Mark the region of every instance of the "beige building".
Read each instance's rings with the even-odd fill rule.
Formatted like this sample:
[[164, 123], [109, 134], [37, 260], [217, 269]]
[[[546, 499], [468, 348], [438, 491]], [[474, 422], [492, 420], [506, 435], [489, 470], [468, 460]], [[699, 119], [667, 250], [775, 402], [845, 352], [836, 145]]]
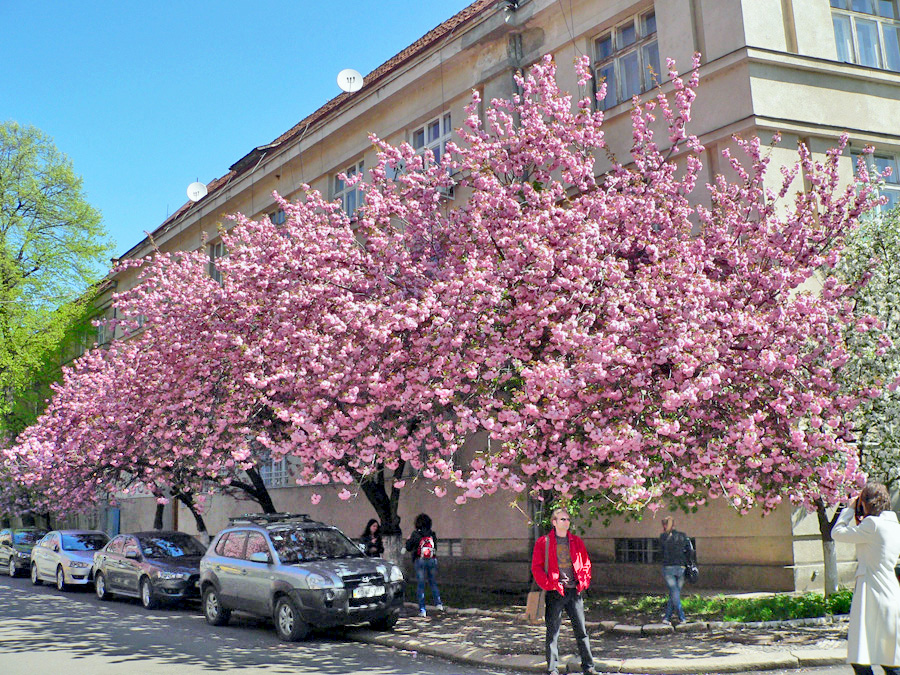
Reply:
[[[360, 196], [337, 176], [365, 170], [376, 162], [367, 134], [373, 133], [392, 143], [410, 142], [416, 148], [440, 151], [461, 121], [473, 88], [486, 100], [514, 93], [513, 72], [550, 53], [560, 66], [561, 85], [573, 93], [579, 89], [570, 65], [577, 56], [590, 55], [597, 75], [608, 82], [606, 136], [615, 152], [624, 156], [630, 144], [630, 97], [655, 87], [647, 66], [658, 72], [669, 56], [685, 71], [694, 52], [702, 53], [701, 84], [692, 127], [706, 147], [704, 183], [721, 169], [720, 153], [734, 135], [770, 137], [776, 130], [784, 135], [774, 161], [792, 162], [798, 140], [821, 156], [846, 129], [852, 136], [852, 150], [874, 143], [878, 165], [896, 169], [886, 189], [893, 202], [900, 140], [900, 12], [897, 0], [526, 0], [478, 0], [365, 77], [363, 90], [331, 100], [276, 139], [251, 150], [208, 186], [209, 195], [195, 203], [188, 202], [153, 232], [153, 240], [162, 250], [199, 249], [205, 232], [211, 263], [223, 252], [215, 234], [227, 213], [280, 217], [271, 192], [291, 198], [305, 182], [352, 210]], [[798, 590], [821, 588], [822, 548], [815, 519], [785, 507], [766, 517], [740, 515], [716, 503], [695, 514], [681, 517], [678, 527], [695, 536], [704, 586], [723, 589]], [[456, 506], [451, 495], [437, 500], [420, 480], [403, 489], [401, 517], [407, 533], [417, 512], [428, 511], [442, 540], [444, 575], [459, 572], [486, 585], [527, 583], [530, 548], [529, 504], [508, 494]], [[659, 519], [648, 513], [641, 522], [618, 522], [590, 527], [586, 536], [600, 587], [661, 587], [659, 570], [652, 560]], [[289, 486], [289, 468], [280, 462], [264, 468], [264, 475], [279, 510], [308, 512], [355, 535], [373, 513], [362, 494], [347, 504], [327, 494], [317, 506], [309, 502], [310, 489]], [[121, 501], [121, 530], [145, 529], [152, 523], [154, 500], [135, 498]], [[211, 533], [223, 526], [228, 515], [244, 512], [253, 505], [215, 496], [206, 515]], [[193, 518], [185, 511], [167, 514], [170, 523], [192, 532]], [[124, 255], [138, 258], [152, 253], [149, 239], [140, 240]], [[135, 282], [124, 273], [111, 281], [121, 291]], [[839, 549], [842, 560], [852, 552]]]

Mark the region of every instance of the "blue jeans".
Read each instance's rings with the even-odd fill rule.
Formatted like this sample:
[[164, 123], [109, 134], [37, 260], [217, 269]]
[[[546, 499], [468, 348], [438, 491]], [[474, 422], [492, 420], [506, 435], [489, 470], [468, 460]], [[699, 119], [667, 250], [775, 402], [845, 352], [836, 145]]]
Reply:
[[677, 619], [681, 622], [685, 622], [685, 617], [681, 603], [681, 592], [684, 582], [684, 565], [667, 565], [663, 567], [663, 575], [669, 592], [669, 596], [665, 612], [665, 620], [671, 620], [674, 614], [677, 614]]
[[416, 573], [417, 585], [417, 593], [418, 603], [420, 611], [425, 609], [425, 589], [426, 579], [430, 586], [434, 605], [442, 605], [436, 580], [437, 558], [424, 559], [420, 558], [414, 561], [414, 568]]

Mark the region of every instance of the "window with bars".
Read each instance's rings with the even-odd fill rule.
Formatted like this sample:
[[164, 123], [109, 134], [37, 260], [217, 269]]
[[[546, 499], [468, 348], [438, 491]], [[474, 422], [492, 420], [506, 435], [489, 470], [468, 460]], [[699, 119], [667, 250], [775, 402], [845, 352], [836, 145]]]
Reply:
[[346, 175], [346, 179], [351, 179], [364, 173], [364, 162], [361, 160], [333, 176], [333, 185], [332, 198], [341, 200], [342, 209], [349, 215], [353, 217], [357, 210], [362, 206], [364, 199], [358, 182], [352, 185], [348, 185], [348, 181], [342, 178], [341, 175]]
[[897, 0], [830, 0], [838, 59], [844, 62], [900, 72], [900, 11]]
[[618, 563], [640, 563], [649, 564], [658, 562], [660, 555], [659, 539], [655, 537], [653, 538], [615, 538], [615, 561]]
[[261, 462], [259, 466], [259, 473], [266, 487], [282, 487], [288, 485], [289, 477], [286, 457], [280, 460], [272, 460]]
[[216, 261], [225, 255], [224, 246], [222, 242], [208, 244], [208, 252], [210, 261], [209, 266], [209, 271], [210, 277], [214, 279], [217, 283], [222, 283], [222, 274], [216, 265]]
[[606, 96], [598, 105], [605, 110], [653, 88], [661, 76], [655, 11], [651, 10], [635, 16], [600, 35], [594, 42], [594, 70], [596, 87], [606, 82]]
[[442, 157], [446, 151], [446, 146], [451, 137], [452, 131], [451, 113], [446, 112], [412, 131], [411, 140], [411, 145], [417, 153], [425, 155], [426, 150], [432, 150], [435, 162], [440, 163]]

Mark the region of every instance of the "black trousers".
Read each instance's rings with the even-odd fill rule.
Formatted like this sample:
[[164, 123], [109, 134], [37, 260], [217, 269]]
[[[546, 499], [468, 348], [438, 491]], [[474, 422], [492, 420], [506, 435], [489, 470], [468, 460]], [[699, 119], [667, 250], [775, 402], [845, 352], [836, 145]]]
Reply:
[[582, 670], [587, 670], [593, 667], [593, 660], [585, 625], [585, 619], [582, 596], [575, 588], [566, 588], [564, 596], [555, 591], [548, 591], [545, 596], [546, 652], [548, 671], [552, 672], [558, 668], [559, 659], [558, 642], [563, 610], [569, 616], [580, 655]]
[[[851, 664], [856, 675], [874, 675], [872, 666], [859, 664]], [[885, 675], [900, 675], [900, 668], [889, 666], [882, 666], [885, 672]]]

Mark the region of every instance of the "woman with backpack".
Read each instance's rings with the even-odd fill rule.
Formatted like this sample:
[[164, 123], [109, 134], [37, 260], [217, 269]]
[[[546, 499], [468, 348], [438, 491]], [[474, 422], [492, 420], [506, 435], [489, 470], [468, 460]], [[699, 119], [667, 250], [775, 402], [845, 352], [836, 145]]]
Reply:
[[422, 513], [415, 518], [415, 529], [405, 544], [406, 550], [412, 552], [413, 561], [417, 582], [417, 594], [419, 609], [419, 616], [426, 617], [425, 598], [425, 591], [426, 579], [430, 587], [434, 604], [439, 611], [444, 610], [436, 580], [437, 559], [436, 554], [436, 536], [432, 529], [432, 520], [427, 514]]

